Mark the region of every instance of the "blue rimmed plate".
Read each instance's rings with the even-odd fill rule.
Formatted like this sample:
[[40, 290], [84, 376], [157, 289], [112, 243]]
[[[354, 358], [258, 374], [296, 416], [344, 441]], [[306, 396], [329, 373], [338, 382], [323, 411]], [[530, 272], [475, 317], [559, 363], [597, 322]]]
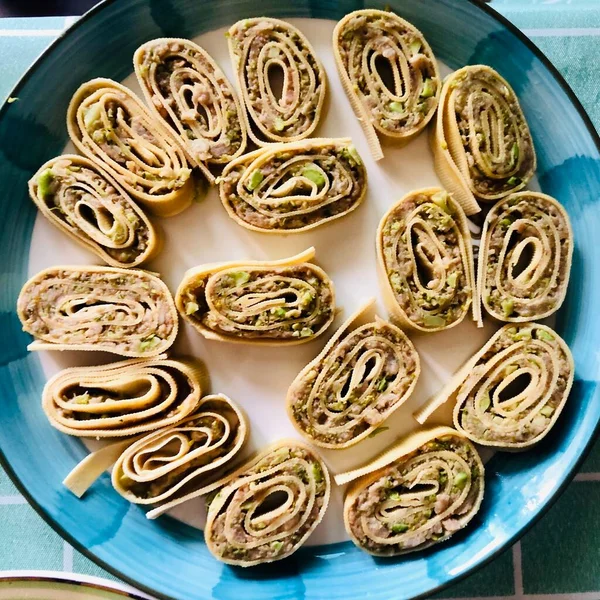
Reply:
[[[576, 243], [570, 291], [555, 326], [572, 348], [578, 370], [572, 395], [557, 427], [544, 443], [529, 453], [494, 456], [488, 464], [487, 495], [476, 523], [446, 546], [399, 560], [375, 560], [342, 539], [339, 494], [313, 544], [279, 565], [243, 571], [216, 563], [206, 550], [200, 528], [174, 518], [146, 521], [144, 512], [115, 494], [105, 476], [81, 502], [60, 486], [65, 475], [87, 452], [80, 442], [50, 429], [38, 403], [41, 389], [49, 372], [78, 359], [68, 354], [51, 357], [26, 353], [29, 337], [22, 332], [14, 309], [18, 291], [30, 272], [57, 262], [94, 262], [93, 257], [69, 244], [39, 221], [25, 189], [27, 180], [45, 160], [62, 151], [66, 144], [65, 113], [71, 94], [82, 81], [102, 75], [121, 80], [131, 74], [131, 55], [140, 44], [155, 37], [173, 36], [199, 39], [226, 69], [223, 35], [211, 33], [245, 17], [261, 15], [297, 19], [324, 60], [334, 89], [322, 135], [352, 135], [365, 156], [367, 152], [359, 127], [351, 116], [326, 53], [333, 21], [317, 21], [312, 27], [307, 19], [336, 19], [364, 5], [357, 1], [296, 0], [285, 5], [277, 0], [112, 0], [91, 11], [49, 49], [10, 95], [20, 99], [0, 110], [0, 178], [2, 182], [0, 234], [0, 334], [0, 445], [3, 463], [24, 494], [62, 536], [108, 570], [155, 595], [173, 598], [342, 598], [366, 596], [377, 599], [424, 596], [488, 561], [534, 522], [569, 479], [593, 437], [600, 417], [596, 347], [600, 326], [592, 310], [600, 290], [599, 253], [595, 232], [600, 229], [600, 154], [598, 137], [575, 97], [540, 53], [487, 7], [462, 0], [397, 0], [384, 3], [422, 30], [440, 60], [450, 69], [477, 62], [491, 65], [510, 81], [521, 101], [537, 147], [539, 188], [562, 201], [571, 216]], [[376, 166], [367, 160], [373, 192], [359, 211], [323, 232], [273, 242], [229, 224], [214, 196], [166, 224], [169, 250], [152, 267], [162, 272], [172, 289], [185, 268], [201, 262], [234, 257], [250, 251], [256, 258], [284, 256], [314, 244], [333, 277], [347, 312], [360, 302], [348, 271], [348, 259], [360, 251], [361, 294], [373, 286], [365, 269], [373, 257], [373, 229], [384, 208], [408, 189], [436, 183], [423, 135], [406, 150], [386, 150], [386, 159]], [[279, 360], [279, 353], [266, 350], [259, 356], [236, 350], [236, 378], [230, 378], [224, 368], [229, 350], [198, 341], [186, 332], [180, 346], [207, 360], [215, 387], [241, 400], [254, 420], [256, 446], [284, 430], [280, 388], [263, 390], [258, 360]], [[418, 348], [451, 370], [447, 348], [458, 363], [462, 358], [453, 345], [456, 331], [435, 337], [438, 350]], [[319, 349], [314, 347], [291, 351], [286, 362], [276, 363], [283, 382]], [[388, 444], [401, 426], [394, 427], [362, 449]], [[440, 384], [432, 371], [426, 378], [432, 388]], [[424, 382], [416, 399], [429, 393]], [[223, 249], [221, 228], [229, 237]], [[383, 9], [383, 2], [367, 5]], [[483, 340], [471, 339], [476, 348]]]

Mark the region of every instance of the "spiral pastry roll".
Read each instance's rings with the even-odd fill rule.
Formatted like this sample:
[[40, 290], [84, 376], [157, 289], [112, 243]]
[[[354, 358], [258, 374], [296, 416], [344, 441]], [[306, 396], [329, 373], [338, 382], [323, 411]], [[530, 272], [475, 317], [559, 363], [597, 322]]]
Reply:
[[352, 540], [360, 549], [377, 556], [394, 556], [422, 550], [446, 540], [469, 524], [479, 509], [484, 494], [484, 466], [473, 445], [452, 428], [441, 426], [415, 432], [367, 466], [352, 472], [336, 476], [338, 485], [352, 481], [344, 500], [344, 521], [346, 529]]
[[190, 205], [195, 192], [195, 188], [184, 152], [165, 126], [156, 120], [138, 98], [126, 87], [109, 79], [98, 78], [83, 84], [75, 93], [70, 103], [67, 114], [67, 126], [70, 138], [78, 150], [90, 158], [100, 162], [128, 194], [159, 216], [169, 216], [179, 213]]
[[377, 252], [384, 298], [389, 309], [403, 327], [425, 332], [437, 331], [455, 326], [461, 322], [467, 313], [475, 290], [471, 239], [465, 215], [459, 204], [445, 191], [438, 188], [428, 188], [408, 193], [385, 214], [380, 223], [377, 234]]
[[51, 160], [44, 164], [29, 182], [29, 195], [47, 220], [82, 246], [90, 250], [111, 266], [120, 267], [134, 267], [153, 257], [160, 250], [161, 242], [159, 235], [150, 221], [118, 184], [95, 163], [88, 159], [77, 155], [64, 155]]
[[530, 132], [516, 95], [506, 80], [490, 67], [479, 65], [463, 67], [446, 78], [442, 90], [435, 128], [431, 140], [436, 171], [444, 187], [453, 193], [467, 215], [476, 214], [480, 209], [477, 200], [494, 201], [522, 189], [532, 177], [536, 169], [536, 157]]
[[498, 320], [509, 322], [522, 322], [547, 317], [559, 309], [565, 298], [569, 279], [573, 249], [572, 231], [567, 213], [556, 200], [544, 194], [526, 191], [512, 195], [493, 206], [486, 218], [483, 229], [478, 268], [478, 294], [486, 311]]
[[554, 425], [565, 405], [574, 378], [574, 362], [569, 348], [556, 332], [546, 326], [530, 323], [503, 326], [469, 363], [469, 369], [464, 371], [456, 386], [454, 393], [436, 400], [438, 405], [451, 398], [456, 400], [454, 411], [454, 423], [457, 428], [476, 443], [503, 449], [526, 449], [540, 441]]
[[246, 567], [282, 559], [294, 553], [306, 540], [322, 519], [329, 501], [330, 483], [328, 471], [322, 460], [307, 446], [295, 440], [281, 440], [262, 451], [252, 460], [240, 468], [210, 502], [205, 531], [205, 537], [208, 549], [217, 559], [229, 564]]
[[174, 341], [178, 330], [178, 318], [173, 299], [166, 285], [156, 276], [141, 270], [130, 270], [108, 267], [59, 266], [43, 270], [29, 280], [21, 290], [17, 304], [17, 313], [25, 331], [34, 336], [35, 341], [29, 346], [29, 350], [101, 350], [129, 357], [148, 357], [157, 356], [168, 349]]
[[230, 83], [223, 72], [208, 53], [202, 48], [187, 39], [163, 38], [150, 41], [140, 47], [134, 55], [135, 72], [149, 106], [157, 118], [162, 119], [185, 148], [190, 159], [212, 178], [207, 167], [216, 167], [226, 164], [244, 151], [247, 137], [240, 104]]
[[203, 375], [198, 367], [189, 362], [158, 358], [147, 360], [130, 360], [93, 367], [77, 367], [64, 369], [47, 382], [42, 395], [42, 406], [51, 424], [64, 433], [75, 436], [101, 438], [131, 436], [171, 425], [181, 420], [195, 409], [201, 397]]
[[308, 262], [314, 258], [314, 247], [291, 258], [275, 261], [246, 261], [204, 265], [188, 271], [178, 289], [176, 296], [176, 304], [181, 316], [207, 339], [272, 345], [304, 343], [313, 339], [325, 331], [334, 319], [335, 299], [333, 283], [322, 269]]
[[372, 300], [346, 321], [331, 339], [320, 354], [301, 371], [292, 384], [287, 395], [288, 414], [295, 427], [312, 442], [322, 447], [333, 448], [346, 448], [365, 438], [408, 398], [415, 387], [420, 371], [420, 362], [416, 349], [404, 333], [394, 325], [377, 317], [372, 322], [367, 315], [372, 310]]
[[193, 413], [172, 426], [149, 433], [129, 446], [118, 458], [112, 472], [112, 483], [117, 492], [132, 503], [159, 506], [148, 514], [149, 518], [154, 518], [176, 505], [195, 497], [203, 495], [222, 485], [225, 471], [240, 451], [248, 435], [248, 427], [245, 416], [237, 405], [226, 396], [219, 394], [204, 397]]
[[[432, 118], [437, 107], [441, 88], [441, 80], [436, 60], [430, 47], [420, 31], [411, 24], [391, 12], [378, 10], [365, 9], [355, 11], [347, 15], [336, 25], [333, 35], [334, 56], [343, 86], [355, 113], [367, 137], [368, 143], [375, 160], [380, 160], [383, 156], [378, 134], [405, 144], [418, 135]], [[384, 69], [388, 71], [392, 80], [388, 83], [382, 75]]]
[[[239, 21], [232, 26], [227, 34], [230, 54], [246, 110], [244, 114], [249, 135], [257, 145], [262, 146], [270, 142], [292, 142], [308, 137], [316, 128], [320, 118], [327, 87], [325, 71], [307, 38], [296, 28], [287, 22], [276, 19], [262, 17]], [[281, 97], [277, 97], [272, 81], [277, 71], [284, 77]]]
[[243, 156], [228, 165], [219, 179], [220, 183], [219, 189], [221, 200], [229, 215], [239, 224], [248, 229], [268, 233], [294, 233], [308, 230], [345, 215], [357, 208], [365, 196], [367, 187], [367, 175], [361, 158], [349, 139], [311, 139], [293, 143], [268, 147]]

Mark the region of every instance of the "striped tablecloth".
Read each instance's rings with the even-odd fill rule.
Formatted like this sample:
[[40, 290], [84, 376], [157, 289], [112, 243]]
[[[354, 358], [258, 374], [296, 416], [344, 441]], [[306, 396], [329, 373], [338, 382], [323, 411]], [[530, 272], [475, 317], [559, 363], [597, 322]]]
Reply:
[[[600, 600], [600, 443], [598, 443], [571, 485], [545, 517], [520, 541], [493, 562], [464, 581], [444, 591], [439, 598], [475, 598], [543, 600]], [[530, 37], [558, 68], [578, 95], [598, 129], [600, 122], [600, 0], [493, 0], [492, 6], [507, 17]], [[54, 570], [112, 577], [81, 555], [49, 528], [18, 493], [0, 468], [0, 571], [18, 569]], [[48, 44], [76, 19], [71, 17], [0, 19], [0, 99], [4, 99], [20, 75]]]

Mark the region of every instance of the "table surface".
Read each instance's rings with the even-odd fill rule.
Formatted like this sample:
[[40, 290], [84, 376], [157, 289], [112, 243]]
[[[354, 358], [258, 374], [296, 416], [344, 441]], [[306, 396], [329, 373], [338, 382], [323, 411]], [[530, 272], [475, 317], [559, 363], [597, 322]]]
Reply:
[[[600, 600], [600, 443], [595, 446], [576, 477], [558, 501], [524, 538], [488, 565], [468, 578], [439, 594], [437, 598], [487, 598], [493, 600]], [[598, 129], [600, 122], [600, 0], [493, 0], [492, 5], [526, 33], [559, 69], [578, 96]], [[60, 538], [28, 505], [0, 468], [0, 571], [21, 569], [54, 570], [115, 578], [88, 560]], [[45, 17], [41, 18], [0, 18], [0, 102], [8, 96], [11, 88], [23, 72], [50, 42], [75, 21], [77, 17]]]

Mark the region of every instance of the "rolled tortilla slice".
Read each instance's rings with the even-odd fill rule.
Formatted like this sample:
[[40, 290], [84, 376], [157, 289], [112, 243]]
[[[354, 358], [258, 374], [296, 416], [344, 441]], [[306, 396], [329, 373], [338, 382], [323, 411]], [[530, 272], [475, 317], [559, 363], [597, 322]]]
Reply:
[[491, 68], [483, 65], [464, 66], [445, 79], [440, 99], [440, 104], [431, 141], [436, 171], [444, 187], [453, 193], [468, 216], [481, 211], [477, 201], [495, 201], [523, 188], [532, 177], [536, 169], [536, 156], [530, 132], [516, 95], [506, 80]]
[[67, 434], [82, 437], [107, 438], [133, 436], [177, 423], [196, 408], [206, 384], [205, 376], [200, 366], [188, 361], [168, 360], [163, 357], [155, 359], [130, 360], [93, 367], [77, 367], [64, 369], [47, 382], [42, 395], [42, 406], [52, 426]]
[[239, 406], [221, 393], [204, 397], [197, 403], [194, 411], [179, 422], [130, 440], [109, 445], [89, 455], [69, 474], [63, 483], [80, 498], [102, 474], [114, 464], [112, 475], [112, 483], [117, 492], [132, 503], [146, 505], [153, 504], [158, 506], [146, 514], [150, 518], [155, 518], [170, 508], [188, 500], [208, 493], [220, 486], [227, 480], [225, 474], [240, 451], [248, 436], [248, 425], [246, 417]]
[[544, 194], [526, 191], [512, 195], [494, 205], [486, 217], [483, 229], [478, 268], [478, 297], [489, 314], [499, 320], [509, 322], [522, 322], [545, 318], [559, 309], [565, 298], [569, 279], [573, 249], [572, 231], [568, 215], [562, 206], [553, 198]]
[[204, 49], [188, 40], [175, 38], [162, 38], [150, 41], [139, 47], [134, 56], [134, 64], [136, 75], [148, 104], [153, 113], [166, 124], [184, 147], [192, 163], [198, 165], [209, 178], [214, 179], [209, 168], [226, 164], [245, 150], [247, 136], [241, 106], [230, 83], [221, 69]]
[[205, 537], [208, 549], [217, 559], [228, 564], [246, 567], [282, 559], [291, 555], [304, 543], [322, 519], [329, 501], [330, 491], [330, 481], [327, 467], [317, 454], [304, 444], [295, 440], [290, 439], [277, 442], [268, 447], [234, 473], [231, 478], [210, 502], [205, 530]]
[[446, 402], [454, 402], [454, 423], [457, 429], [477, 444], [508, 450], [524, 450], [534, 445], [546, 436], [557, 420], [567, 400], [574, 377], [574, 365], [571, 353], [567, 345], [557, 333], [547, 326], [534, 323], [504, 325], [479, 352], [469, 359], [447, 386], [414, 415], [423, 424], [431, 414]]
[[471, 304], [475, 290], [473, 256], [470, 233], [465, 215], [459, 204], [445, 191], [438, 188], [427, 188], [409, 193], [388, 210], [380, 222], [377, 234], [378, 265], [385, 303], [390, 311], [403, 327], [424, 332], [438, 331], [456, 326], [463, 320]]
[[358, 207], [366, 194], [367, 176], [363, 163], [350, 139], [311, 139], [288, 144], [271, 146], [243, 156], [228, 165], [219, 179], [219, 191], [222, 202], [230, 216], [245, 228], [266, 233], [293, 233], [305, 231], [346, 215]]
[[160, 505], [149, 514], [149, 519], [158, 516], [170, 508], [192, 498], [203, 495], [222, 485], [224, 474], [245, 443], [248, 433], [248, 424], [245, 416], [239, 407], [224, 394], [205, 396], [192, 414], [173, 426], [153, 432], [138, 440], [123, 452], [115, 464], [112, 473], [112, 483], [117, 492], [132, 503]]
[[162, 238], [148, 218], [114, 179], [102, 170], [97, 163], [79, 155], [64, 155], [47, 161], [29, 181], [29, 192], [32, 199], [49, 222], [60, 229], [76, 242], [93, 252], [108, 264], [115, 267], [135, 267], [155, 256], [162, 246]]
[[176, 304], [181, 316], [207, 339], [269, 345], [297, 344], [310, 341], [325, 331], [334, 319], [335, 297], [333, 283], [323, 270], [310, 262], [314, 257], [314, 247], [291, 258], [274, 261], [244, 261], [203, 265], [190, 270], [186, 274], [177, 291]]
[[[370, 149], [376, 161], [384, 157], [377, 134], [405, 144], [422, 132], [435, 113], [441, 89], [441, 80], [437, 63], [432, 51], [421, 32], [411, 24], [389, 11], [362, 9], [348, 14], [336, 25], [333, 35], [334, 55], [341, 81], [355, 113], [367, 137]], [[382, 77], [382, 68], [390, 71], [393, 78], [393, 90]]]
[[344, 499], [344, 521], [346, 529], [352, 540], [360, 549], [377, 556], [394, 556], [422, 550], [446, 540], [469, 524], [479, 509], [484, 494], [484, 466], [474, 446], [458, 432], [448, 427], [440, 426], [413, 433], [366, 467], [335, 477], [339, 485], [352, 481]]
[[412, 394], [420, 372], [420, 361], [416, 350], [406, 335], [394, 325], [377, 317], [372, 321], [373, 303], [372, 299], [347, 320], [330, 340], [321, 353], [300, 372], [290, 387], [287, 396], [287, 408], [290, 419], [297, 430], [318, 446], [329, 448], [345, 448], [355, 444], [370, 434]]
[[457, 428], [476, 443], [503, 449], [527, 449], [545, 437], [556, 422], [565, 405], [574, 378], [574, 362], [569, 348], [556, 332], [545, 326], [532, 323], [506, 325], [496, 333], [477, 355], [477, 362], [460, 384], [455, 394], [454, 423]]
[[128, 357], [154, 357], [166, 351], [174, 342], [178, 328], [178, 315], [168, 287], [157, 276], [144, 271], [104, 267], [59, 266], [43, 270], [29, 280], [21, 290], [17, 304], [17, 313], [25, 331], [34, 336], [35, 341], [29, 346], [29, 350], [101, 350]]
[[[288, 142], [300, 140], [312, 134], [319, 121], [327, 87], [326, 73], [307, 38], [295, 27], [285, 21], [262, 17], [239, 21], [232, 26], [227, 34], [230, 54], [246, 110], [244, 114], [249, 135], [257, 145], [262, 146], [270, 142]], [[283, 78], [281, 97], [277, 97], [271, 78], [275, 71], [279, 71]]]
[[175, 215], [189, 206], [195, 194], [195, 187], [184, 151], [163, 124], [157, 121], [137, 97], [126, 87], [109, 79], [98, 78], [83, 84], [75, 93], [70, 103], [67, 114], [67, 126], [70, 138], [78, 150], [93, 160], [97, 160], [134, 199], [142, 203], [156, 215], [165, 217]]

